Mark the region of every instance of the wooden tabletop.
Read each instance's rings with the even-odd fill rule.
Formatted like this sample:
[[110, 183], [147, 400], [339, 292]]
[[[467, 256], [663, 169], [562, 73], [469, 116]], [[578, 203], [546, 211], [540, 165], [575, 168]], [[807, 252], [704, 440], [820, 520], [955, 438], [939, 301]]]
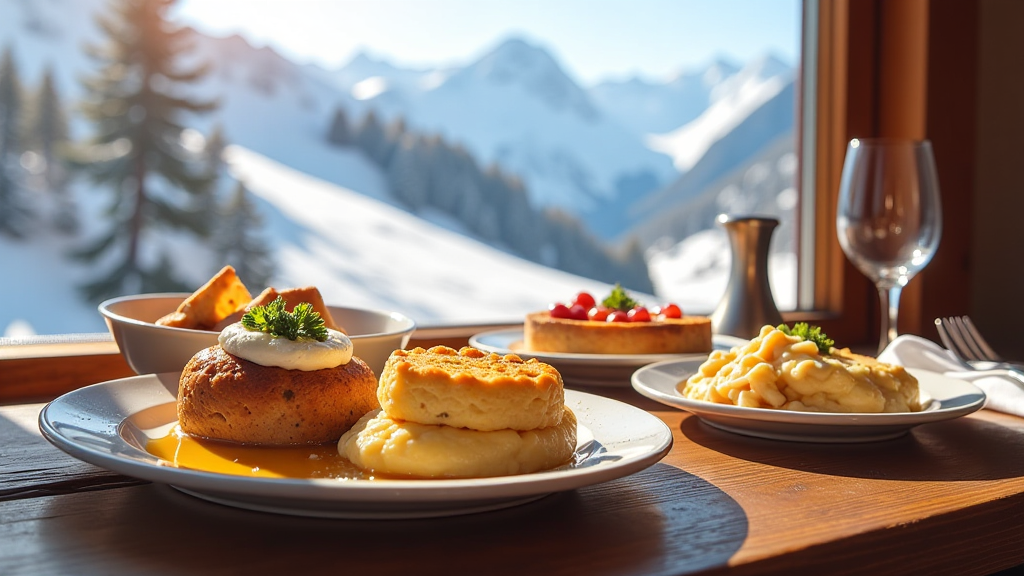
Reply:
[[921, 426], [899, 440], [857, 445], [816, 445], [752, 439], [712, 429], [690, 415], [658, 405], [628, 390], [592, 390], [647, 409], [664, 420], [674, 431], [674, 448], [662, 462], [626, 478], [548, 497], [506, 510], [440, 519], [400, 521], [359, 521], [298, 518], [240, 510], [202, 501], [165, 486], [146, 483], [77, 461], [45, 442], [35, 423], [42, 404], [0, 406], [0, 574], [201, 574], [271, 573], [463, 574], [758, 574], [762, 573], [987, 574], [1024, 562], [1024, 419], [985, 410], [961, 419]]

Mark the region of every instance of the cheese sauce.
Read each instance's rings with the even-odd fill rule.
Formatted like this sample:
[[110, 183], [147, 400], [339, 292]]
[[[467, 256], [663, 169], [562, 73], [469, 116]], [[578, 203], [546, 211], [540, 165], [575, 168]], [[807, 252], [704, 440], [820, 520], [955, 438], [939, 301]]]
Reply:
[[339, 454], [336, 443], [317, 445], [271, 446], [258, 446], [208, 440], [194, 437], [182, 433], [176, 425], [167, 436], [149, 440], [145, 446], [148, 452], [176, 467], [218, 473], [252, 477], [274, 478], [358, 480], [374, 479], [372, 475], [363, 471]]

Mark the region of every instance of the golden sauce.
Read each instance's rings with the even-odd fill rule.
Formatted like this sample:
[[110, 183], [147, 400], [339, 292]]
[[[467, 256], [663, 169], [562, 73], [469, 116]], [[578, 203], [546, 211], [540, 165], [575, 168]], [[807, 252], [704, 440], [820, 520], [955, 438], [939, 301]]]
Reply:
[[360, 479], [373, 479], [337, 452], [337, 444], [282, 446], [258, 446], [208, 440], [186, 435], [175, 425], [169, 434], [163, 437], [149, 440], [146, 445], [146, 451], [177, 467], [233, 475], [270, 478], [327, 479], [351, 480]]

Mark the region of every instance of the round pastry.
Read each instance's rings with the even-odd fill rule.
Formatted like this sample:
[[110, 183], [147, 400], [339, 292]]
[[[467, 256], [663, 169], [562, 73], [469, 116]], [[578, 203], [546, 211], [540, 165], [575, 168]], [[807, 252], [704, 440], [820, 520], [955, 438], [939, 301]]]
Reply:
[[[254, 357], [264, 361], [267, 356], [279, 362], [283, 357], [302, 366], [295, 369], [259, 364], [225, 351], [224, 346], [234, 350], [235, 341], [225, 340], [226, 328], [221, 337], [222, 344], [205, 349], [196, 354], [185, 367], [180, 378], [177, 407], [180, 428], [184, 433], [212, 439], [261, 444], [293, 444], [334, 442], [364, 414], [378, 406], [375, 394], [377, 382], [371, 369], [360, 359], [351, 355], [351, 343], [345, 338], [348, 348], [344, 363], [329, 362], [333, 367], [303, 364], [310, 360], [312, 343], [298, 343], [298, 352], [276, 339], [266, 346], [266, 357]], [[253, 339], [263, 333], [254, 333]]]
[[511, 430], [479, 431], [440, 425], [428, 425], [396, 420], [379, 410], [367, 414], [339, 440], [339, 452], [361, 468], [382, 474], [456, 478], [487, 477], [528, 473], [552, 468], [569, 462], [576, 446], [577, 421], [572, 411], [563, 405], [560, 414], [560, 423], [554, 426], [526, 431]]
[[660, 354], [709, 352], [712, 347], [711, 321], [708, 317], [686, 316], [679, 318], [668, 318], [644, 322], [615, 322], [554, 318], [547, 310], [527, 314], [524, 325], [524, 345], [526, 350], [532, 352], [578, 353], [585, 354]]
[[381, 374], [377, 395], [381, 407], [389, 418], [431, 425], [438, 424], [481, 431], [490, 431], [508, 429], [524, 431], [559, 425], [563, 416], [564, 396], [561, 375], [552, 367], [533, 359], [526, 361], [513, 354], [501, 356], [466, 347], [458, 351], [442, 345], [428, 349], [398, 350], [391, 355]]

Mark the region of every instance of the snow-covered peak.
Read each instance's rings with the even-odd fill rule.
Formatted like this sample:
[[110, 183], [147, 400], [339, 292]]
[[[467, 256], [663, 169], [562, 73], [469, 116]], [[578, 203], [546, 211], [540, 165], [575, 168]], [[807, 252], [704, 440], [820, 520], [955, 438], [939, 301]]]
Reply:
[[599, 115], [584, 91], [570, 78], [547, 50], [519, 38], [511, 38], [504, 41], [481, 58], [451, 77], [448, 82], [458, 83], [476, 79], [498, 86], [517, 85], [559, 112], [568, 110], [588, 120], [596, 120]]
[[387, 60], [373, 56], [365, 50], [361, 50], [339, 69], [330, 71], [317, 69], [322, 76], [344, 92], [351, 92], [356, 85], [371, 79], [378, 78], [377, 83], [392, 87], [414, 88], [432, 71], [400, 67]]
[[603, 112], [614, 119], [640, 137], [671, 131], [693, 120], [710, 105], [712, 91], [739, 71], [739, 66], [721, 58], [695, 69], [681, 70], [667, 80], [659, 81], [649, 80], [636, 76], [623, 80], [607, 80], [589, 89], [590, 96]]
[[666, 133], [649, 135], [646, 140], [651, 148], [671, 156], [677, 169], [684, 173], [695, 165], [713, 144], [731, 131], [752, 113], [793, 81], [793, 69], [773, 55], [766, 55], [751, 61], [738, 72], [713, 87], [710, 96], [711, 104], [696, 118], [684, 125]]
[[760, 85], [772, 82], [786, 82], [793, 75], [793, 68], [771, 54], [766, 54], [750, 61], [737, 72], [715, 86], [712, 90], [711, 96], [712, 102], [721, 99], [734, 97], [741, 92], [757, 90]]

